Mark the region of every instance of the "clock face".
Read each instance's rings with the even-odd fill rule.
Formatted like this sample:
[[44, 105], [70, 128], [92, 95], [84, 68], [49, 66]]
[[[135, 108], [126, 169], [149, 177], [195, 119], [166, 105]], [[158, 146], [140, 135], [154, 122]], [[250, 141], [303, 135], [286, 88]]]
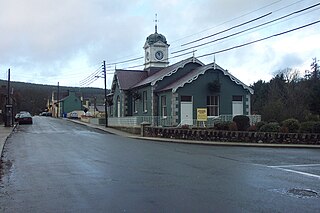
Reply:
[[161, 51], [157, 51], [155, 54], [155, 58], [158, 60], [159, 60], [163, 59], [164, 55], [165, 54]]

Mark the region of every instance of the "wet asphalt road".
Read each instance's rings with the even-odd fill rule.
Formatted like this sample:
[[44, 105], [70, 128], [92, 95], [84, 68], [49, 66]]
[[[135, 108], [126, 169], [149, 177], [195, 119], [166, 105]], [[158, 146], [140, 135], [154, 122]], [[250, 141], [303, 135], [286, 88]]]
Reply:
[[5, 147], [3, 160], [4, 174], [0, 183], [0, 212], [320, 212], [320, 149], [301, 149], [230, 147], [176, 144], [146, 141], [121, 137], [90, 129], [86, 127], [63, 120], [45, 117], [34, 117], [34, 125], [20, 125], [14, 134], [9, 138]]

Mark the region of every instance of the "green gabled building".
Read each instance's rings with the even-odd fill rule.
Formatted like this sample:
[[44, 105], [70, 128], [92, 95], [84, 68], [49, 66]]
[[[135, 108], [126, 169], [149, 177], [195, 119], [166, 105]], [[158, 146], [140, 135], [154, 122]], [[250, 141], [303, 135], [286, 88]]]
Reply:
[[109, 101], [108, 112], [110, 120], [113, 118], [134, 118], [149, 117], [153, 119], [153, 124], [156, 117], [157, 122], [164, 121], [164, 125], [175, 126], [179, 124], [192, 124], [197, 117], [197, 108], [203, 108], [207, 109], [207, 115], [209, 119], [221, 116], [249, 115], [251, 112], [251, 97], [253, 90], [239, 80], [226, 70], [214, 63], [206, 65], [196, 58], [191, 57], [176, 63], [168, 66], [168, 49], [169, 45], [163, 35], [157, 33], [157, 27], [156, 32], [147, 37], [144, 47], [145, 51], [145, 66], [144, 70], [116, 70], [114, 76], [112, 84], [111, 92], [108, 96]]
[[67, 115], [67, 113], [69, 113], [73, 111], [79, 111], [83, 109], [82, 103], [81, 99], [77, 96], [76, 97], [76, 93], [71, 91], [68, 91], [68, 95], [60, 100], [59, 109], [60, 115], [58, 116], [62, 117], [66, 117]]

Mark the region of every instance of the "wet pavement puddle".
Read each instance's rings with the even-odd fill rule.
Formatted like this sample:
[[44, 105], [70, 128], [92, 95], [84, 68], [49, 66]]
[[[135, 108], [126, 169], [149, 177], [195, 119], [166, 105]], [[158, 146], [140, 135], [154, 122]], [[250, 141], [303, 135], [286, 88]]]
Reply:
[[314, 190], [310, 189], [292, 188], [290, 189], [276, 189], [270, 190], [284, 195], [287, 195], [298, 198], [318, 198], [320, 197], [319, 193]]

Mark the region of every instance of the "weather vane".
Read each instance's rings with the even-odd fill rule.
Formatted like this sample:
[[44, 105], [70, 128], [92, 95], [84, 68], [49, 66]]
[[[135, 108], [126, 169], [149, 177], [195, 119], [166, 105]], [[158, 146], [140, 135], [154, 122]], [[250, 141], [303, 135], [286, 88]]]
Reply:
[[157, 12], [155, 15], [155, 21], [154, 19], [155, 25], [155, 33], [157, 33], [157, 24], [159, 21], [157, 18]]

